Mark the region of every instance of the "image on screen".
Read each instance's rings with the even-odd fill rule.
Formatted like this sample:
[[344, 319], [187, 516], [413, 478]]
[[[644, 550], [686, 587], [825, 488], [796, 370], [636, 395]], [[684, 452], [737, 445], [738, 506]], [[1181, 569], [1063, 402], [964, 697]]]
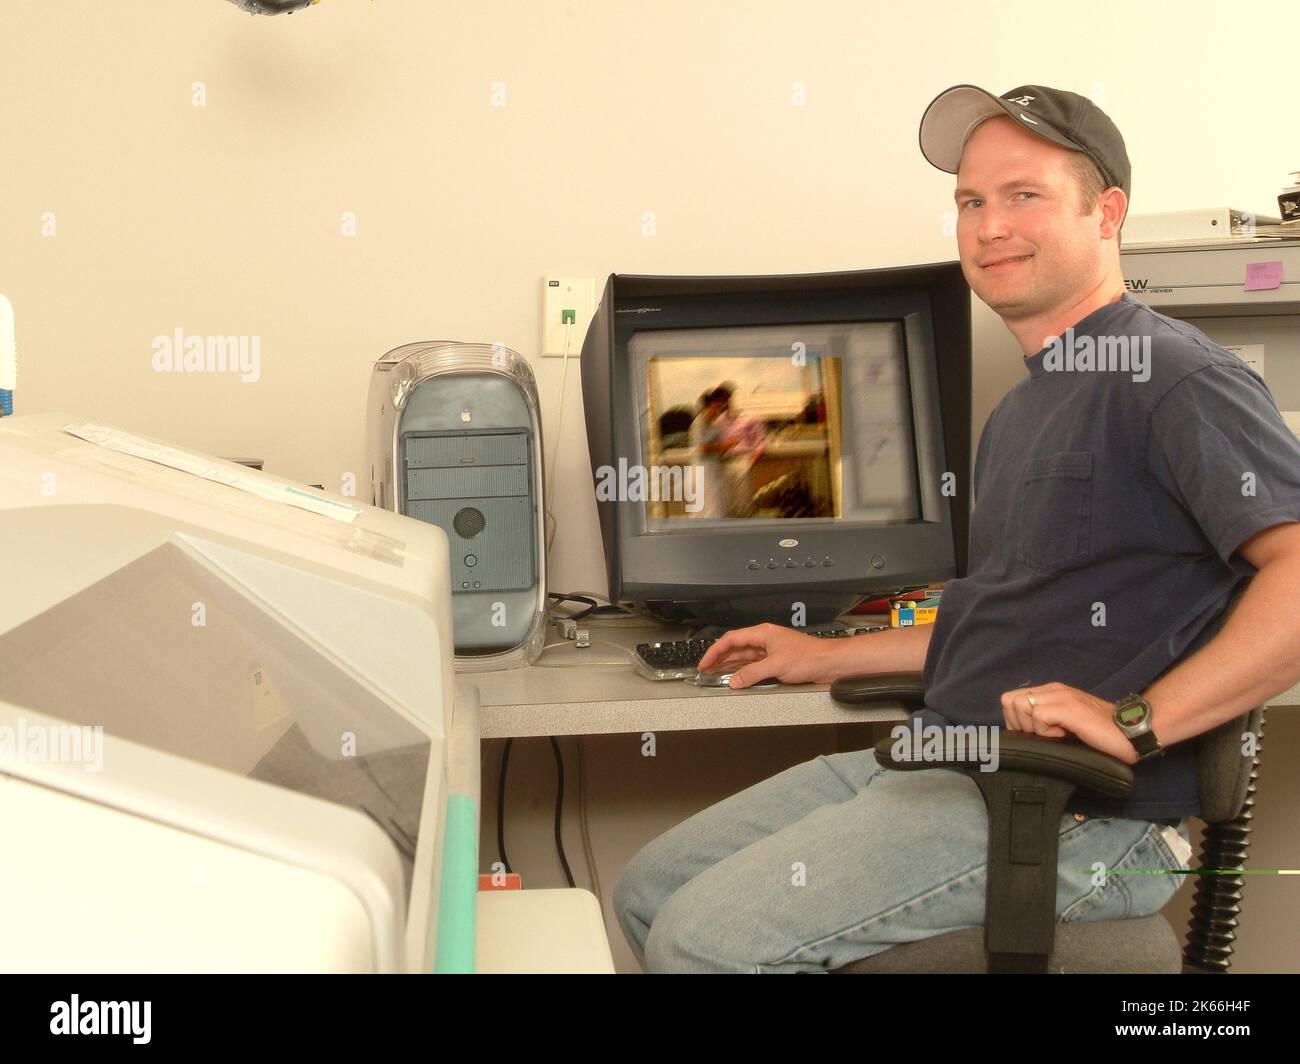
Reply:
[[645, 500], [647, 527], [669, 529], [687, 522], [778, 521], [855, 519], [889, 521], [917, 516], [916, 472], [901, 329], [893, 322], [647, 331], [635, 334], [629, 345], [640, 398], [642, 454], [649, 487]]

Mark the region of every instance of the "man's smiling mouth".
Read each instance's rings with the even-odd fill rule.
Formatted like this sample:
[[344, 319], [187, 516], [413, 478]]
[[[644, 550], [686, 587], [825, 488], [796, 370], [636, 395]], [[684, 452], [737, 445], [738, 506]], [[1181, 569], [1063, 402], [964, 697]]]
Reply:
[[981, 268], [988, 269], [1000, 266], [1006, 266], [1020, 263], [1026, 261], [1032, 256], [1028, 254], [1020, 256], [1007, 257], [981, 264]]

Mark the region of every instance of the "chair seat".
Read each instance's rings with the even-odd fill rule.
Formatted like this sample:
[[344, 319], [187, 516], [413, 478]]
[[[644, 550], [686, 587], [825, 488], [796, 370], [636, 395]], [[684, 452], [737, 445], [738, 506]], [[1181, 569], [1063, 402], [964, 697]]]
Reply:
[[[1158, 914], [1133, 919], [1056, 924], [1055, 949], [1049, 960], [1048, 971], [1053, 974], [1104, 974], [1127, 973], [1178, 974], [1182, 968], [1182, 954], [1176, 934], [1163, 916]], [[985, 973], [987, 968], [983, 928], [967, 928], [896, 946], [835, 970], [835, 974], [902, 974]]]

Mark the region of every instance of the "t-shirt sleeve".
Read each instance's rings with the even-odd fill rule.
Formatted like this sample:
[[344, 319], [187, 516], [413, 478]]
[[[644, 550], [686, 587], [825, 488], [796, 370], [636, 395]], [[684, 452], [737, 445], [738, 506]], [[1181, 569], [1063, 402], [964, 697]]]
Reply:
[[1225, 564], [1242, 543], [1258, 532], [1284, 522], [1300, 521], [1300, 442], [1283, 420], [1268, 389], [1249, 369], [1213, 364], [1189, 373], [1163, 396], [1152, 413], [1147, 456], [1150, 474], [1194, 519]]

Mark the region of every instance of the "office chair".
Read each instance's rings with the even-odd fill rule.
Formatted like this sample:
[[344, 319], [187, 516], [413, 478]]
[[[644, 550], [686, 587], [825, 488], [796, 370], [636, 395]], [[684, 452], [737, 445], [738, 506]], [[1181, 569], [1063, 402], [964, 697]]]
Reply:
[[[948, 766], [967, 773], [981, 790], [990, 820], [985, 927], [956, 930], [897, 946], [834, 970], [838, 973], [1041, 972], [1062, 973], [1192, 973], [1227, 972], [1241, 904], [1265, 710], [1261, 705], [1191, 741], [1197, 742], [1197, 782], [1204, 829], [1199, 866], [1228, 872], [1197, 876], [1186, 947], [1181, 948], [1172, 927], [1160, 914], [1122, 920], [1056, 923], [1058, 828], [1076, 786], [1107, 796], [1124, 797], [1132, 787], [1132, 771], [1129, 765], [1078, 742], [1003, 731], [999, 738], [999, 769], [981, 773], [978, 764], [953, 761]], [[830, 691], [836, 701], [852, 707], [893, 700], [913, 709], [925, 704], [920, 673], [841, 678]], [[912, 771], [942, 768], [944, 761], [893, 762], [891, 737], [875, 745], [876, 760], [887, 769]], [[1248, 581], [1236, 589], [1218, 622], [1220, 627], [1236, 606]], [[1242, 735], [1249, 731], [1257, 737], [1254, 757], [1242, 756]]]

